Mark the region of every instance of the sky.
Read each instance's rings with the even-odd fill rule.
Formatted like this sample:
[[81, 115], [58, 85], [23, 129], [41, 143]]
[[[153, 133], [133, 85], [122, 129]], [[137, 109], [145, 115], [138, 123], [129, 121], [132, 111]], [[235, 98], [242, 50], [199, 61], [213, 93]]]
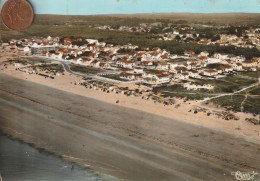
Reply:
[[[86, 15], [109, 14], [125, 14], [148, 13], [179, 13], [183, 12], [188, 13], [235, 13], [239, 12], [246, 13], [260, 13], [260, 0], [28, 0], [33, 6], [34, 10], [36, 14], [51, 14], [74, 15]], [[5, 1], [7, 0], [2, 0], [2, 5]]]

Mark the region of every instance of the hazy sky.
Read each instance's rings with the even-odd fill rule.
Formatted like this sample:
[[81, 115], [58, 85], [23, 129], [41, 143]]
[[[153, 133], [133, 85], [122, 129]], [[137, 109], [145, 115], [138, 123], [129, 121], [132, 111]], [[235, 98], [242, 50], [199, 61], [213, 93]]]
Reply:
[[27, 0], [33, 5], [36, 14], [58, 14], [81, 15], [108, 14], [119, 14], [142, 13], [160, 13], [179, 12], [202, 13], [228, 13], [235, 12], [256, 13], [260, 13], [260, 0]]

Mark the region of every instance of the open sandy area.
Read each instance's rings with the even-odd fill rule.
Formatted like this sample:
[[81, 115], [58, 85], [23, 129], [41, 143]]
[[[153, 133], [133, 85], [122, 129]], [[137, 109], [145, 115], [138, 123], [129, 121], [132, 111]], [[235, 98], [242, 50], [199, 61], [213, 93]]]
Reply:
[[[260, 128], [245, 120], [247, 118], [255, 118], [259, 119], [259, 114], [256, 118], [252, 114], [242, 113], [233, 113], [240, 118], [237, 120], [231, 120], [227, 121], [215, 115], [208, 116], [203, 112], [198, 112], [198, 114], [194, 114], [194, 108], [199, 107], [207, 109], [207, 112], [212, 112], [216, 111], [218, 112], [225, 111], [224, 109], [210, 104], [206, 105], [200, 103], [196, 101], [189, 101], [185, 102], [181, 99], [176, 99], [176, 105], [180, 105], [177, 110], [174, 105], [168, 106], [164, 106], [163, 104], [155, 103], [150, 100], [144, 100], [140, 97], [127, 97], [126, 95], [111, 93], [107, 93], [97, 90], [86, 88], [80, 85], [74, 85], [75, 81], [77, 84], [81, 81], [81, 77], [78, 77], [65, 72], [65, 75], [57, 76], [54, 80], [49, 78], [45, 79], [44, 77], [39, 76], [35, 74], [27, 74], [20, 71], [15, 70], [16, 67], [11, 65], [6, 69], [1, 66], [1, 73], [2, 73], [21, 79], [26, 80], [45, 85], [69, 92], [87, 97], [92, 98], [103, 101], [109, 103], [116, 104], [117, 99], [119, 101], [118, 105], [143, 111], [172, 118], [207, 127], [226, 132], [231, 134], [253, 138], [260, 140]], [[2, 55], [0, 59], [0, 63], [7, 60], [10, 56], [10, 54], [6, 54], [6, 56]], [[126, 85], [117, 85], [120, 86], [128, 86]], [[190, 112], [188, 111], [193, 110]]]

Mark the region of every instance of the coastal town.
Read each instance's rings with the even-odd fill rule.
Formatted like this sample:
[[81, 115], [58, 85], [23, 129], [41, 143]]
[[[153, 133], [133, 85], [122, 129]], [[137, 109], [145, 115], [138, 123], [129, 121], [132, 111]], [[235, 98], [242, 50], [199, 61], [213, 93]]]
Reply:
[[[12, 51], [20, 52], [28, 56], [36, 56], [49, 58], [54, 60], [58, 60], [74, 64], [108, 70], [114, 71], [113, 74], [118, 74], [118, 81], [134, 81], [152, 87], [160, 86], [160, 85], [179, 82], [183, 80], [188, 80], [192, 82], [195, 79], [205, 80], [206, 79], [215, 79], [222, 78], [237, 72], [246, 72], [257, 71], [260, 65], [260, 58], [258, 57], [248, 60], [243, 55], [239, 56], [236, 56], [224, 53], [216, 53], [212, 55], [205, 51], [198, 54], [190, 50], [186, 50], [183, 55], [173, 55], [169, 52], [158, 47], [154, 47], [151, 51], [148, 47], [140, 47], [133, 45], [116, 46], [92, 39], [76, 39], [66, 38], [60, 39], [59, 37], [53, 38], [49, 36], [49, 37], [41, 39], [23, 40], [13, 40], [9, 42], [4, 42], [3, 47], [5, 51]], [[79, 43], [83, 45], [80, 46], [76, 45]], [[207, 89], [207, 86], [202, 88]]]
[[[259, 88], [259, 77], [254, 77], [247, 76], [253, 73], [257, 75], [260, 64], [260, 57], [255, 57], [248, 59], [242, 55], [236, 56], [232, 54], [220, 53], [211, 54], [206, 51], [202, 51], [197, 54], [193, 51], [186, 49], [182, 55], [172, 54], [168, 50], [157, 47], [150, 48], [137, 46], [131, 44], [123, 45], [115, 45], [93, 39], [49, 37], [6, 41], [2, 40], [2, 52], [8, 52], [23, 57], [22, 60], [29, 56], [31, 59], [38, 58], [42, 60], [47, 60], [50, 62], [41, 61], [36, 65], [10, 57], [2, 66], [2, 70], [7, 67], [10, 63], [15, 67], [15, 70], [30, 74], [36, 74], [43, 77], [53, 79], [57, 76], [64, 75], [64, 70], [71, 74], [83, 79], [74, 82], [73, 84], [79, 84], [90, 88], [99, 89], [105, 92], [110, 92], [121, 93], [130, 96], [140, 96], [144, 99], [148, 99], [156, 102], [160, 102], [166, 105], [174, 105], [176, 109], [181, 105], [176, 103], [175, 98], [179, 98], [185, 101], [194, 100], [202, 102], [207, 102], [211, 100], [217, 105], [219, 104], [229, 110], [241, 112], [248, 112], [255, 115], [260, 114], [257, 103], [253, 109], [247, 110], [245, 107], [246, 98], [238, 105], [234, 106], [213, 101], [229, 96], [238, 95], [241, 91], [247, 94], [254, 89], [255, 93]], [[239, 119], [226, 113], [221, 116], [226, 119]], [[259, 38], [259, 32], [254, 30], [253, 36]]]
[[[11, 139], [15, 147], [4, 146], [3, 156], [13, 150], [14, 159], [21, 155], [22, 163], [25, 159], [32, 168], [33, 157], [37, 159], [33, 166], [39, 163], [40, 169], [45, 168], [47, 158], [51, 160], [58, 159], [60, 163], [50, 168], [55, 176], [58, 171], [62, 176], [59, 180], [70, 173], [80, 176], [78, 169], [83, 172], [82, 180], [89, 180], [86, 172], [92, 173], [99, 178], [94, 180], [147, 180], [151, 181], [166, 180], [233, 180], [236, 173], [251, 174], [259, 173], [260, 153], [259, 144], [260, 128], [260, 27], [258, 14], [161, 14], [77, 16], [63, 15], [36, 15], [33, 23], [29, 28], [22, 31], [13, 31], [1, 26], [0, 43], [0, 134]], [[12, 173], [8, 175], [5, 166], [0, 164], [3, 180], [13, 177]], [[20, 144], [29, 148], [36, 148], [31, 151], [17, 148], [16, 140], [20, 140]], [[38, 160], [37, 153], [45, 156]]]

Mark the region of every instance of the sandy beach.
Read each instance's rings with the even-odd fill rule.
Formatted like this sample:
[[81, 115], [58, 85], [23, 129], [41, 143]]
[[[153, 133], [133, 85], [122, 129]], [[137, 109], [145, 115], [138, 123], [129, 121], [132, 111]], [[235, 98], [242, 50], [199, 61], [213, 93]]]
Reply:
[[[181, 99], [176, 99], [176, 105], [180, 105], [177, 110], [173, 105], [169, 106], [165, 106], [162, 104], [157, 103], [157, 104], [150, 100], [144, 100], [139, 97], [127, 97], [126, 95], [118, 94], [112, 92], [108, 94], [99, 90], [97, 90], [86, 88], [80, 85], [74, 85], [75, 82], [79, 83], [82, 78], [65, 72], [65, 75], [57, 76], [54, 80], [49, 78], [45, 79], [45, 78], [35, 74], [27, 74], [20, 71], [15, 70], [15, 66], [8, 66], [8, 69], [2, 69], [0, 72], [20, 79], [26, 80], [45, 85], [76, 94], [87, 97], [92, 98], [109, 103], [116, 104], [117, 99], [119, 101], [118, 105], [139, 110], [184, 121], [195, 124], [215, 129], [236, 135], [243, 136], [251, 138], [260, 139], [260, 131], [259, 127], [252, 124], [245, 120], [246, 118], [258, 118], [259, 120], [259, 115], [255, 117], [251, 114], [238, 112], [239, 113], [234, 113], [240, 120], [231, 120], [227, 121], [215, 115], [208, 116], [203, 112], [198, 112], [198, 114], [194, 114], [194, 108], [202, 108], [207, 109], [207, 112], [220, 112], [226, 110], [211, 104], [206, 105], [198, 102], [199, 101], [184, 101]], [[6, 61], [10, 55], [1, 58], [1, 62]], [[124, 84], [122, 85], [116, 85], [119, 86], [128, 86]]]

